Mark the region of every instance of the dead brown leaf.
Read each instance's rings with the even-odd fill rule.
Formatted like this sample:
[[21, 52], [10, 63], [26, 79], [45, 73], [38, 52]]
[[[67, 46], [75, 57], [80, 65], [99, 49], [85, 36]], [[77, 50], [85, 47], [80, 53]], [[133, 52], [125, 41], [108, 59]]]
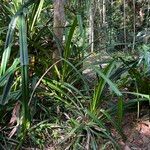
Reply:
[[12, 114], [12, 116], [10, 120], [9, 125], [12, 126], [17, 122], [17, 120], [19, 117], [20, 104], [21, 103], [17, 102], [14, 107]]

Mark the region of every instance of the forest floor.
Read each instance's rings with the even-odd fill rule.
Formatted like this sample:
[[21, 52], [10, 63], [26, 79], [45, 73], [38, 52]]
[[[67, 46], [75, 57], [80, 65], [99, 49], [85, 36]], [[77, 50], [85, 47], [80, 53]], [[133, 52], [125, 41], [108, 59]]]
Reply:
[[[113, 136], [117, 139], [118, 138], [118, 143], [120, 144], [121, 150], [150, 150], [150, 123], [148, 117], [143, 117], [139, 119], [136, 119], [136, 112], [132, 112], [134, 113], [128, 113], [124, 116], [123, 127], [123, 131], [127, 138], [128, 139], [124, 142], [120, 139], [117, 137], [119, 137], [118, 135], [113, 128], [111, 129], [112, 131]], [[63, 149], [59, 147], [55, 148], [57, 147], [54, 148], [52, 144], [51, 146], [45, 149], [46, 150], [61, 150]], [[106, 150], [112, 150], [112, 148], [108, 149]], [[102, 149], [97, 149], [100, 150]]]
[[124, 144], [124, 142], [120, 142], [121, 145], [123, 150], [150, 150], [150, 124], [148, 116], [144, 116], [139, 119], [136, 119], [136, 114], [135, 112], [133, 113], [129, 113], [125, 115], [123, 125], [123, 130], [127, 138], [127, 140]]
[[[126, 143], [118, 139], [120, 145], [122, 150], [150, 150], [150, 122], [148, 114], [149, 114], [149, 110], [147, 110], [147, 114], [142, 117], [141, 116], [138, 120], [137, 117], [137, 112], [132, 112], [125, 114], [123, 121], [123, 129], [125, 136], [126, 134], [127, 139]], [[102, 66], [102, 67], [106, 65], [107, 59], [108, 61], [110, 57], [109, 56], [105, 54], [102, 54], [100, 55], [88, 57], [91, 59], [88, 59], [87, 63], [92, 63], [99, 64], [99, 62], [104, 62]], [[91, 83], [91, 84], [95, 82], [92, 82], [96, 80], [96, 75], [91, 72], [91, 70], [85, 70], [85, 72], [84, 72], [87, 76], [87, 77]], [[112, 129], [112, 132], [116, 138], [118, 137], [117, 133]], [[142, 113], [142, 109], [141, 112], [139, 113]], [[105, 59], [104, 57], [105, 55]]]

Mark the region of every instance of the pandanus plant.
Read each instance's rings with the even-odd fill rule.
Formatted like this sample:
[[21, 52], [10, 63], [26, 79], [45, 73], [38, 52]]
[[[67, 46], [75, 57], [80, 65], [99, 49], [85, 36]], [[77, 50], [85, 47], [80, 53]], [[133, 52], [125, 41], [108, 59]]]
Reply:
[[[32, 31], [34, 24], [40, 13], [44, 1], [38, 1], [37, 3], [33, 3], [37, 1], [35, 0], [31, 0], [23, 2], [21, 1], [13, 0], [11, 4], [12, 8], [11, 9], [6, 5], [2, 5], [4, 11], [8, 12], [8, 16], [12, 15], [11, 21], [10, 22], [8, 28], [5, 44], [3, 54], [1, 59], [0, 76], [0, 86], [3, 87], [2, 91], [2, 95], [0, 101], [0, 112], [2, 116], [8, 107], [12, 107], [18, 99], [21, 104], [22, 108], [22, 112], [20, 116], [20, 118], [19, 125], [21, 126], [19, 134], [20, 132], [20, 138], [22, 142], [23, 140], [26, 135], [28, 129], [29, 129], [31, 122], [30, 108], [28, 104], [29, 102], [29, 77], [28, 73], [29, 67], [29, 57], [28, 53], [27, 34], [27, 28], [31, 31]], [[12, 53], [12, 46], [14, 45], [14, 41], [19, 44], [18, 50], [19, 48], [19, 52], [15, 58], [10, 57]], [[31, 17], [30, 21], [27, 27], [27, 14], [28, 14], [27, 8], [32, 5], [34, 5], [33, 10], [34, 17]], [[15, 72], [20, 72], [21, 69], [21, 79], [19, 82], [19, 88], [14, 88], [14, 85], [16, 81], [17, 83]], [[16, 39], [20, 39], [17, 42]], [[12, 101], [13, 98], [16, 101]], [[22, 143], [21, 141], [20, 144]]]

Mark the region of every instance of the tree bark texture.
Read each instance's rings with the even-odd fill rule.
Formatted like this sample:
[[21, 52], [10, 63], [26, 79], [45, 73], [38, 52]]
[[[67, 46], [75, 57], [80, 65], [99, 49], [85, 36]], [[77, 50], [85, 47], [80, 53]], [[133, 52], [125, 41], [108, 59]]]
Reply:
[[90, 52], [93, 52], [94, 50], [94, 20], [93, 11], [93, 7], [92, 2], [89, 9], [89, 44], [91, 45], [90, 48]]
[[[65, 0], [54, 0], [54, 4], [53, 2], [54, 8], [54, 18], [53, 27], [54, 33], [57, 38], [57, 40], [61, 43], [59, 44], [63, 44], [63, 35], [65, 23], [65, 12], [64, 10]], [[53, 55], [53, 59], [58, 60], [60, 58], [62, 51], [60, 51], [57, 47], [54, 51]]]

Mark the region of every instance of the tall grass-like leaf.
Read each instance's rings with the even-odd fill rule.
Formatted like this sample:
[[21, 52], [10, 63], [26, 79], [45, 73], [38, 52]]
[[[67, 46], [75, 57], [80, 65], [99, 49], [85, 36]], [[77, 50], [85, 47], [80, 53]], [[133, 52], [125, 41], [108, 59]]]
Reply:
[[8, 102], [7, 99], [8, 96], [13, 82], [14, 76], [15, 75], [11, 74], [8, 79], [8, 81], [6, 85], [5, 86], [2, 97], [0, 104], [3, 105], [4, 105]]
[[[76, 72], [76, 76], [77, 74], [79, 78], [83, 81], [85, 89], [86, 89], [87, 93], [89, 92], [89, 87], [87, 83], [88, 82], [86, 82], [84, 77], [78, 69], [72, 64], [67, 60], [62, 58], [62, 59], [68, 66], [72, 66], [71, 67], [70, 71], [74, 71], [73, 70]], [[65, 76], [67, 76], [69, 71], [67, 72], [66, 72]], [[73, 84], [73, 83], [72, 82], [72, 84]]]
[[15, 59], [11, 67], [9, 67], [5, 73], [1, 76], [0, 81], [0, 87], [3, 86], [4, 86], [4, 85], [8, 79], [10, 75], [14, 73], [18, 68], [17, 66], [19, 63], [18, 57], [17, 59]]
[[23, 116], [23, 124], [22, 129], [24, 133], [28, 128], [30, 124], [30, 114], [28, 105], [29, 97], [29, 91], [28, 74], [28, 67], [29, 63], [28, 58], [27, 41], [27, 32], [25, 18], [24, 14], [22, 13], [19, 17], [18, 23], [19, 27], [19, 40], [20, 52], [21, 68], [22, 70], [21, 74], [22, 80], [22, 100]]
[[77, 15], [77, 19], [79, 26], [80, 31], [80, 35], [82, 35], [84, 31], [83, 27], [83, 23], [81, 15]]
[[104, 87], [106, 84], [106, 83], [110, 86], [111, 90], [115, 92], [118, 96], [121, 96], [122, 94], [118, 89], [116, 86], [109, 78], [114, 65], [113, 61], [112, 63], [110, 63], [104, 70], [104, 74], [100, 69], [100, 68], [93, 66], [90, 67], [94, 69], [93, 70], [100, 76], [100, 79], [98, 84], [95, 88], [93, 98], [90, 105], [90, 109], [91, 111], [96, 113], [97, 108], [99, 107], [102, 101], [102, 93], [104, 89]]
[[138, 96], [139, 96], [148, 100], [150, 100], [150, 95], [146, 94], [139, 93], [133, 92], [122, 92], [125, 93], [133, 95]]
[[12, 97], [12, 92], [10, 95], [10, 91], [13, 83], [14, 75], [14, 71], [18, 69], [17, 64], [18, 66], [19, 62], [18, 58], [16, 59], [15, 59], [11, 67], [8, 69], [7, 70], [4, 74], [0, 79], [0, 86], [2, 86], [6, 83], [5, 87], [4, 87], [2, 96], [0, 98], [0, 105], [4, 107], [9, 101], [10, 100], [11, 100], [13, 96]]
[[31, 19], [31, 24], [30, 29], [31, 33], [32, 31], [36, 21], [39, 17], [42, 10], [43, 4], [44, 4], [44, 0], [42, 0], [38, 1], [38, 2], [34, 4], [34, 7]]
[[115, 94], [119, 96], [122, 96], [122, 94], [116, 86], [105, 74], [100, 71], [101, 70], [95, 67], [94, 70], [105, 80], [110, 87], [112, 91], [114, 91]]
[[[106, 80], [102, 78], [98, 80], [100, 81], [99, 82], [97, 87], [95, 87], [93, 98], [91, 103], [91, 107], [92, 111], [95, 111], [96, 107], [100, 107], [99, 106], [102, 100], [101, 97], [101, 95], [104, 89], [105, 83], [106, 85]], [[108, 77], [109, 77], [110, 74], [113, 67], [113, 64], [110, 63], [105, 69], [105, 76]]]
[[[58, 92], [58, 93], [55, 97], [59, 99], [61, 101], [68, 105], [71, 101], [71, 103], [77, 108], [78, 111], [82, 113], [81, 111], [81, 107], [83, 106], [80, 106], [75, 102], [73, 97], [69, 97], [71, 96], [65, 91], [66, 88], [62, 83], [55, 81], [55, 83], [52, 83], [47, 80], [43, 80], [45, 79], [41, 80], [44, 81], [42, 82], [48, 86], [46, 87], [52, 88], [50, 89]], [[70, 102], [68, 103], [66, 99], [68, 99]], [[61, 97], [59, 96], [61, 93]], [[65, 96], [66, 98], [65, 100], [64, 98]]]
[[11, 50], [12, 40], [13, 42], [14, 31], [16, 27], [16, 23], [18, 19], [18, 17], [22, 12], [23, 14], [24, 9], [28, 7], [36, 1], [37, 0], [29, 0], [23, 5], [22, 6], [16, 13], [11, 20], [11, 21], [8, 28], [6, 39], [5, 43], [4, 50], [2, 58], [0, 72], [0, 76], [4, 74], [5, 73], [7, 64], [10, 56]]
[[[67, 38], [64, 50], [64, 55], [63, 56], [67, 61], [68, 59], [69, 57], [70, 59], [71, 51], [73, 49], [70, 48], [71, 44], [71, 43], [75, 29], [77, 25], [77, 17], [75, 17], [74, 21], [69, 32], [69, 34]], [[62, 80], [64, 80], [67, 72], [68, 72], [68, 64], [67, 66], [66, 62], [64, 62], [63, 67], [63, 71]]]
[[77, 25], [77, 17], [75, 17], [74, 21], [69, 32], [69, 34], [67, 38], [66, 45], [65, 43], [64, 57], [66, 59], [70, 56], [71, 52], [71, 51], [70, 47], [73, 36], [75, 29]]
[[11, 44], [13, 39], [14, 31], [16, 26], [16, 22], [18, 17], [16, 15], [11, 21], [9, 25], [7, 34], [5, 44], [4, 50], [1, 63], [0, 76], [5, 73], [6, 69], [7, 63], [9, 59], [11, 51]]

